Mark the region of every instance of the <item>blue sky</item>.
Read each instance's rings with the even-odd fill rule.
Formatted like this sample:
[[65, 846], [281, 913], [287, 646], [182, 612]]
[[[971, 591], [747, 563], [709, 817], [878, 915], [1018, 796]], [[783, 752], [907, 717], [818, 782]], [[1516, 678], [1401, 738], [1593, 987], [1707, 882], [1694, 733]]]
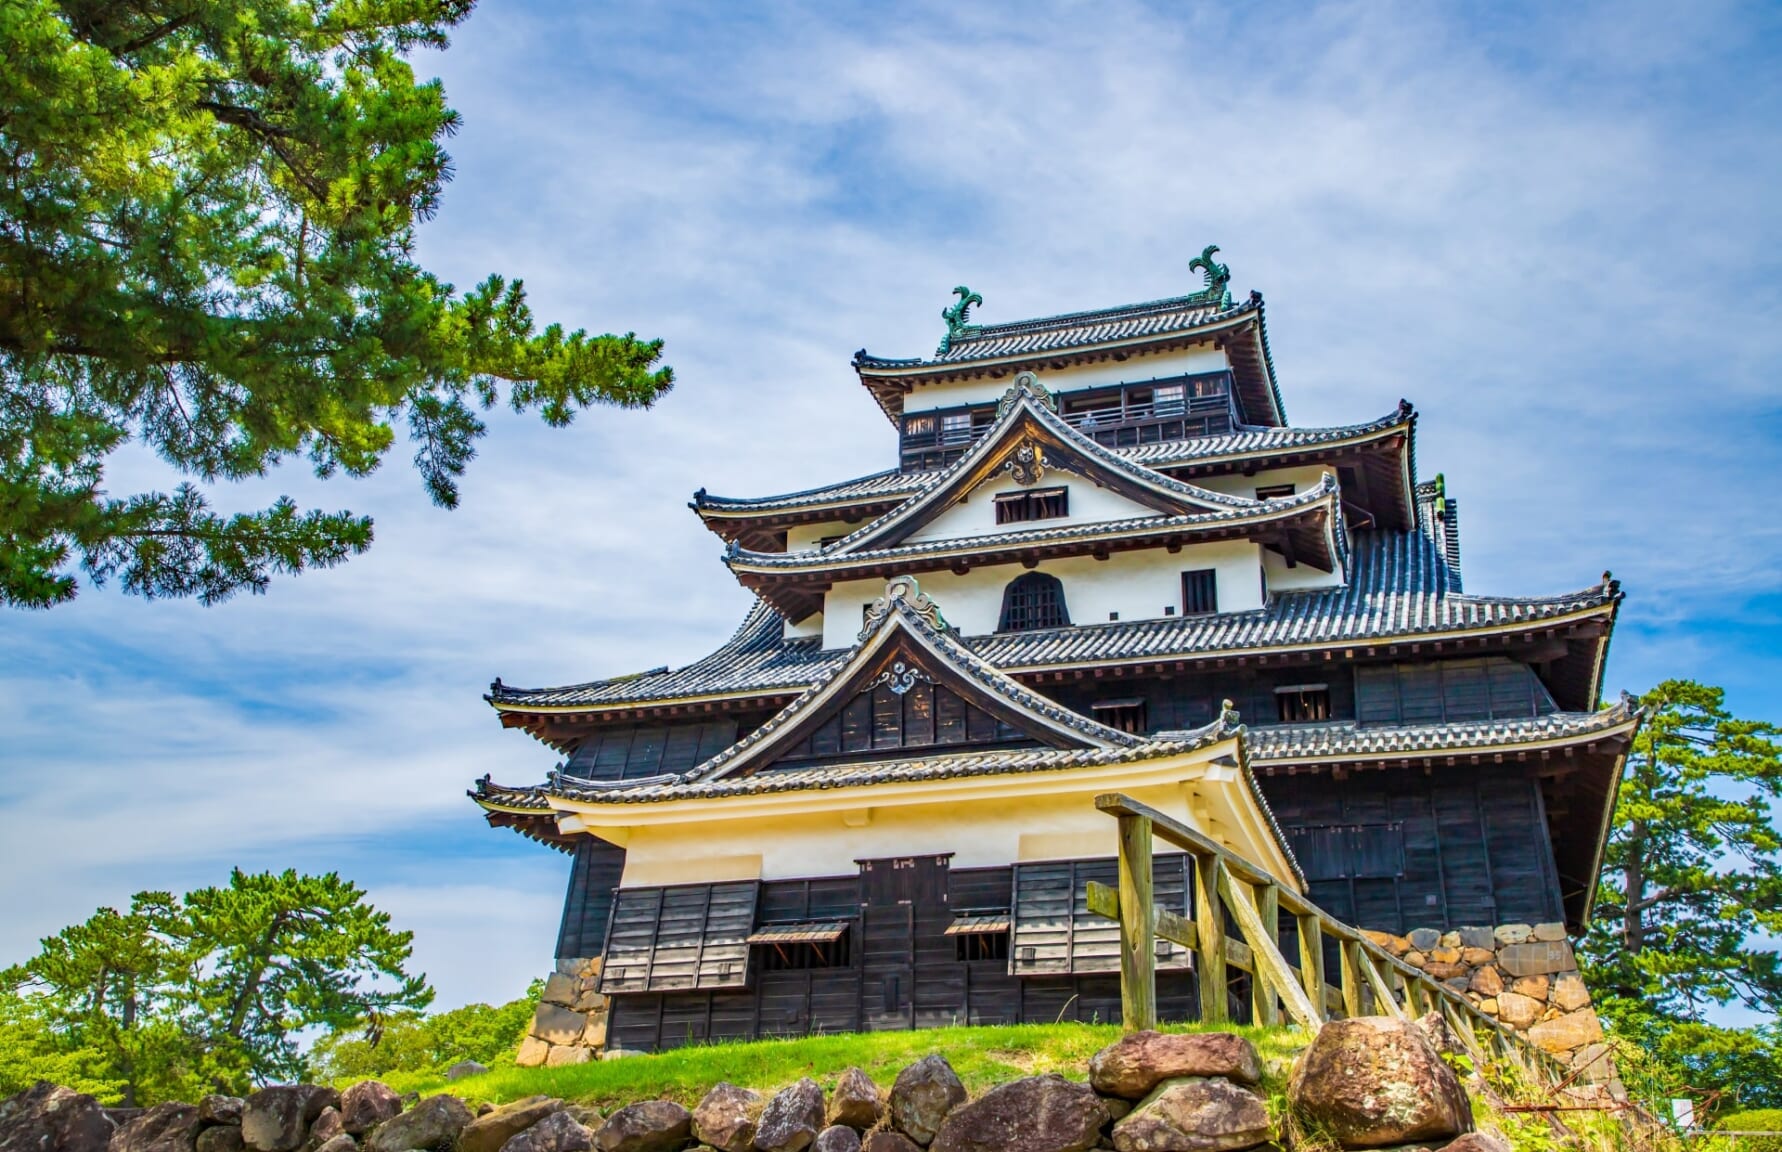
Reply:
[[[1407, 396], [1421, 410], [1419, 464], [1460, 498], [1468, 591], [1536, 594], [1584, 587], [1612, 568], [1629, 595], [1611, 657], [1612, 689], [1683, 675], [1725, 685], [1737, 711], [1782, 720], [1782, 526], [1771, 506], [1782, 413], [1782, 8], [1756, 4], [1461, 5], [1297, 4], [604, 5], [485, 0], [448, 51], [419, 57], [466, 119], [442, 213], [422, 233], [423, 261], [463, 286], [493, 271], [524, 278], [541, 319], [665, 337], [678, 386], [652, 413], [589, 412], [563, 432], [498, 413], [455, 513], [431, 507], [399, 453], [370, 480], [318, 482], [296, 466], [216, 494], [222, 506], [261, 507], [274, 496], [375, 514], [378, 540], [369, 555], [216, 608], [140, 601], [103, 588], [49, 613], [0, 617], [0, 962], [24, 958], [38, 937], [145, 886], [178, 889], [222, 879], [231, 865], [341, 870], [417, 933], [417, 956], [447, 1004], [511, 997], [549, 966], [566, 860], [482, 822], [462, 791], [478, 775], [529, 782], [553, 766], [554, 754], [499, 726], [479, 697], [494, 676], [522, 685], [565, 683], [696, 658], [726, 637], [749, 603], [719, 563], [720, 546], [684, 506], [695, 488], [745, 496], [805, 487], [893, 465], [893, 433], [847, 367], [855, 348], [902, 356], [931, 350], [954, 284], [981, 291], [986, 322], [1147, 299], [1197, 288], [1188, 260], [1218, 242], [1239, 294], [1261, 289], [1291, 419], [1310, 425], [1369, 420]], [[108, 479], [115, 492], [172, 483], [152, 460], [122, 457]]]

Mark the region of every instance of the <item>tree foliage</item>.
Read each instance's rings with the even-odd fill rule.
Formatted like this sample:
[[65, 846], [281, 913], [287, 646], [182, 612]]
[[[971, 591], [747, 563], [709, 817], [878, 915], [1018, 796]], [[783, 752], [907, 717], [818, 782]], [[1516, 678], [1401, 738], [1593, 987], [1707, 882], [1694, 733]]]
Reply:
[[335, 1081], [443, 1074], [452, 1064], [469, 1059], [488, 1065], [511, 1059], [530, 1026], [543, 981], [536, 980], [526, 996], [498, 1006], [476, 1003], [432, 1015], [412, 1012], [386, 1018], [374, 1030], [337, 1030], [318, 1040], [310, 1054], [316, 1073], [326, 1080]]
[[[484, 426], [477, 413], [502, 403], [559, 427], [592, 403], [647, 406], [672, 383], [657, 341], [537, 326], [520, 283], [493, 276], [462, 294], [413, 262], [416, 226], [436, 211], [452, 166], [441, 142], [459, 126], [438, 82], [417, 83], [405, 52], [446, 45], [449, 30], [470, 15], [470, 0], [12, 0], [0, 6], [0, 603], [45, 607], [75, 595], [77, 563], [94, 582], [116, 577], [132, 593], [218, 601], [244, 589], [262, 591], [272, 575], [337, 563], [371, 544], [371, 519], [348, 512], [301, 511], [289, 500], [233, 516], [213, 509], [201, 485], [262, 475], [281, 461], [301, 457], [321, 476], [370, 474], [406, 432], [422, 482], [434, 501], [450, 508]], [[129, 442], [144, 446], [189, 479], [169, 491], [112, 496], [103, 489], [107, 459]]]
[[1679, 1068], [1698, 1089], [1734, 1089], [1745, 1104], [1782, 1103], [1782, 1038], [1773, 1030], [1718, 1027], [1708, 1019], [1712, 1008], [1735, 1005], [1774, 1017], [1782, 1011], [1782, 962], [1772, 942], [1782, 934], [1782, 838], [1775, 826], [1771, 804], [1782, 791], [1782, 731], [1772, 724], [1733, 717], [1726, 709], [1722, 689], [1670, 679], [1641, 697], [1649, 714], [1628, 759], [1589, 932], [1581, 947], [1597, 1008], [1621, 1035]]
[[166, 893], [140, 892], [126, 914], [107, 908], [43, 941], [37, 956], [6, 973], [0, 1019], [0, 1041], [6, 1040], [5, 1019], [45, 1025], [32, 1042], [0, 1052], [0, 1074], [55, 1079], [59, 1068], [74, 1068], [86, 1083], [107, 1086], [126, 1104], [195, 1096], [218, 1087], [237, 1091], [249, 1084], [302, 1078], [309, 1066], [297, 1042], [304, 1029], [374, 1027], [385, 1015], [420, 1009], [433, 995], [421, 976], [406, 973], [412, 934], [391, 929], [389, 917], [366, 903], [363, 891], [335, 875], [249, 874], [236, 870], [227, 886], [198, 889], [178, 899]]

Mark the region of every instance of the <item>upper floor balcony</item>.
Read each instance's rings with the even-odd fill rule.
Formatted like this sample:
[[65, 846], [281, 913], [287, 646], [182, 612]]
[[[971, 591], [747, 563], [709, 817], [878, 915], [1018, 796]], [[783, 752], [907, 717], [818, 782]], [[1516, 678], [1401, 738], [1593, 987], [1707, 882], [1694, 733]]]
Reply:
[[[1106, 447], [1123, 447], [1229, 433], [1238, 421], [1228, 371], [1208, 374], [1172, 377], [1139, 383], [1088, 388], [1057, 394], [1060, 415], [1076, 429]], [[902, 420], [900, 463], [904, 472], [941, 468], [962, 456], [996, 420], [996, 403], [987, 403], [905, 414]]]

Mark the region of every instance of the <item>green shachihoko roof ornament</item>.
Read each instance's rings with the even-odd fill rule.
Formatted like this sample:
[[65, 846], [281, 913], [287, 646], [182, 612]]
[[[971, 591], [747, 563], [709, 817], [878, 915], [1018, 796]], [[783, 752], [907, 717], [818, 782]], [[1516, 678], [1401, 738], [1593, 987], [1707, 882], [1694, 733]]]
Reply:
[[957, 286], [952, 293], [960, 298], [957, 302], [943, 309], [942, 316], [947, 325], [947, 331], [943, 336], [937, 349], [936, 356], [944, 356], [949, 352], [953, 340], [962, 335], [976, 330], [976, 326], [968, 323], [970, 308], [983, 305], [983, 297], [964, 286]]
[[1207, 245], [1199, 256], [1189, 262], [1190, 271], [1199, 270], [1204, 273], [1207, 282], [1201, 291], [1191, 294], [1187, 299], [1192, 302], [1214, 304], [1222, 308], [1230, 307], [1232, 302], [1228, 287], [1231, 278], [1228, 266], [1217, 262], [1212, 257], [1221, 250], [1217, 245]]

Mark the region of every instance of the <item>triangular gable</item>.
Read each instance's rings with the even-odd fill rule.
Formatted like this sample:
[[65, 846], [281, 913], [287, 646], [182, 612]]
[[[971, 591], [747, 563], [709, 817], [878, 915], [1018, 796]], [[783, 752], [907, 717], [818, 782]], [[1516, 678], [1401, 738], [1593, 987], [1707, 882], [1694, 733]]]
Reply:
[[1033, 372], [1022, 372], [1000, 401], [998, 419], [968, 452], [941, 474], [939, 480], [895, 508], [825, 549], [825, 554], [838, 555], [899, 544], [990, 479], [1006, 472], [1023, 485], [1039, 483], [1050, 469], [1071, 472], [1167, 516], [1262, 507], [1259, 501], [1217, 492], [1178, 481], [1131, 462], [1079, 432], [1057, 414], [1055, 401]]
[[[872, 605], [860, 641], [844, 663], [815, 684], [749, 736], [692, 770], [687, 779], [704, 781], [749, 774], [781, 759], [862, 693], [883, 685], [900, 697], [920, 683], [949, 691], [1026, 737], [1056, 749], [1106, 749], [1136, 746], [1142, 739], [1078, 714], [1018, 684], [954, 640], [938, 609], [910, 577], [891, 580], [884, 595]], [[945, 745], [932, 750], [945, 755]]]

